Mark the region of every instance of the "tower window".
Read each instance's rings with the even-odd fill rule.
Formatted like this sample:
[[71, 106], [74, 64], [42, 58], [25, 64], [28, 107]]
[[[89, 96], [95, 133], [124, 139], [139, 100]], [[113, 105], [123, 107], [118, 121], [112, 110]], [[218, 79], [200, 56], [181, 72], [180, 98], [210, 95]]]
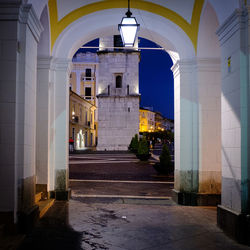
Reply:
[[87, 68], [85, 71], [85, 74], [86, 80], [91, 80], [91, 69]]
[[[114, 47], [123, 47], [123, 44], [122, 39], [120, 35], [114, 35]], [[115, 49], [115, 51], [119, 51], [122, 49], [117, 48], [119, 49]]]
[[116, 76], [116, 88], [122, 88], [122, 77], [123, 76], [120, 75]]

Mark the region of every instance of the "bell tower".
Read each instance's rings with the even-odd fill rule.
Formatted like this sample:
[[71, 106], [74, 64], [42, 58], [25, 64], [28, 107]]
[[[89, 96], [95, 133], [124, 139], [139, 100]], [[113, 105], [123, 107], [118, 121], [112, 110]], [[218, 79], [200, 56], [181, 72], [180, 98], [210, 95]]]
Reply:
[[139, 68], [140, 52], [136, 49], [123, 49], [120, 35], [110, 37], [100, 38], [99, 51], [98, 50], [99, 64], [99, 77], [97, 93], [98, 91], [98, 141], [97, 150], [127, 150], [132, 137], [139, 132], [139, 100], [140, 96], [139, 91]]

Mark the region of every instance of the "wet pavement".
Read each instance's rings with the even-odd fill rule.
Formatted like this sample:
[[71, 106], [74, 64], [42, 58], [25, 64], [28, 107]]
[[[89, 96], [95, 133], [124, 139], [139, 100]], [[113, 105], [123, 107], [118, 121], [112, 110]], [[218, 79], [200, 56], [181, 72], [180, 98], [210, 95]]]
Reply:
[[80, 249], [87, 250], [107, 249], [114, 250], [144, 250], [193, 249], [207, 249], [211, 250], [218, 249], [249, 249], [248, 247], [238, 244], [227, 237], [222, 232], [216, 225], [216, 208], [187, 207], [171, 204], [167, 206], [149, 205], [111, 204], [105, 203], [99, 204], [95, 203], [87, 204], [82, 202], [80, 198], [74, 198], [67, 202], [57, 202], [40, 221], [33, 233], [27, 236], [20, 250], [36, 249], [37, 250], [60, 250], [76, 250]]
[[84, 155], [70, 155], [70, 186], [72, 190], [72, 197], [68, 202], [56, 201], [46, 214], [39, 222], [33, 231], [27, 236], [19, 250], [33, 249], [38, 250], [69, 250], [73, 249], [94, 250], [102, 249], [119, 250], [153, 250], [184, 249], [250, 249], [245, 246], [238, 244], [226, 236], [216, 225], [216, 207], [192, 207], [176, 205], [171, 198], [171, 190], [173, 186], [173, 177], [160, 176], [153, 170], [152, 163], [141, 163], [131, 154], [88, 154]]

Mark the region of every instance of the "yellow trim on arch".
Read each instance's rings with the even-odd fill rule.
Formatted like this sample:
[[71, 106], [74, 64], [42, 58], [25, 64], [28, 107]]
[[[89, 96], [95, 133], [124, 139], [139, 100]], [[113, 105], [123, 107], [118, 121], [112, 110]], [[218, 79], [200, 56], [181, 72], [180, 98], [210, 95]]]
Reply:
[[[107, 9], [120, 8], [127, 8], [127, 0], [107, 0], [86, 5], [71, 12], [58, 21], [57, 0], [49, 0], [48, 4], [49, 8], [50, 21], [51, 29], [51, 52], [56, 40], [63, 30], [69, 25], [76, 20], [82, 17], [91, 13]], [[191, 21], [191, 24], [187, 22], [184, 18], [175, 12], [169, 9], [157, 4], [151, 2], [140, 0], [136, 0], [135, 3], [131, 2], [131, 8], [135, 8], [153, 13], [161, 16], [171, 21], [180, 27], [187, 35], [190, 39], [196, 51], [197, 49], [198, 32], [201, 12], [205, 0], [195, 0]]]

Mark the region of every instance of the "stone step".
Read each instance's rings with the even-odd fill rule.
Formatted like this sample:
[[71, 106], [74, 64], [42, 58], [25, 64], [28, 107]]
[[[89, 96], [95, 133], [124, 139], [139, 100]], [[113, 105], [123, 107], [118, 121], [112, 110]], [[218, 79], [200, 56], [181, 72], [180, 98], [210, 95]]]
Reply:
[[25, 238], [25, 235], [23, 234], [15, 234], [13, 235], [6, 235], [2, 238], [0, 238], [0, 249], [13, 250], [15, 250], [19, 248]]
[[0, 239], [3, 237], [4, 233], [4, 224], [0, 224]]
[[55, 199], [47, 199], [45, 200], [40, 200], [37, 204], [39, 207], [39, 212], [40, 210], [39, 216], [41, 219], [48, 210], [54, 203]]
[[72, 196], [74, 200], [78, 200], [84, 203], [90, 204], [93, 203], [98, 203], [119, 204], [123, 204], [144, 205], [159, 205], [170, 206], [174, 206], [177, 204], [170, 198], [172, 197], [157, 197], [137, 196], [132, 197], [134, 196], [129, 197], [129, 196], [103, 195], [84, 195], [74, 196], [75, 195]]
[[42, 192], [39, 192], [35, 194], [35, 203], [38, 204], [38, 203], [42, 198]]

